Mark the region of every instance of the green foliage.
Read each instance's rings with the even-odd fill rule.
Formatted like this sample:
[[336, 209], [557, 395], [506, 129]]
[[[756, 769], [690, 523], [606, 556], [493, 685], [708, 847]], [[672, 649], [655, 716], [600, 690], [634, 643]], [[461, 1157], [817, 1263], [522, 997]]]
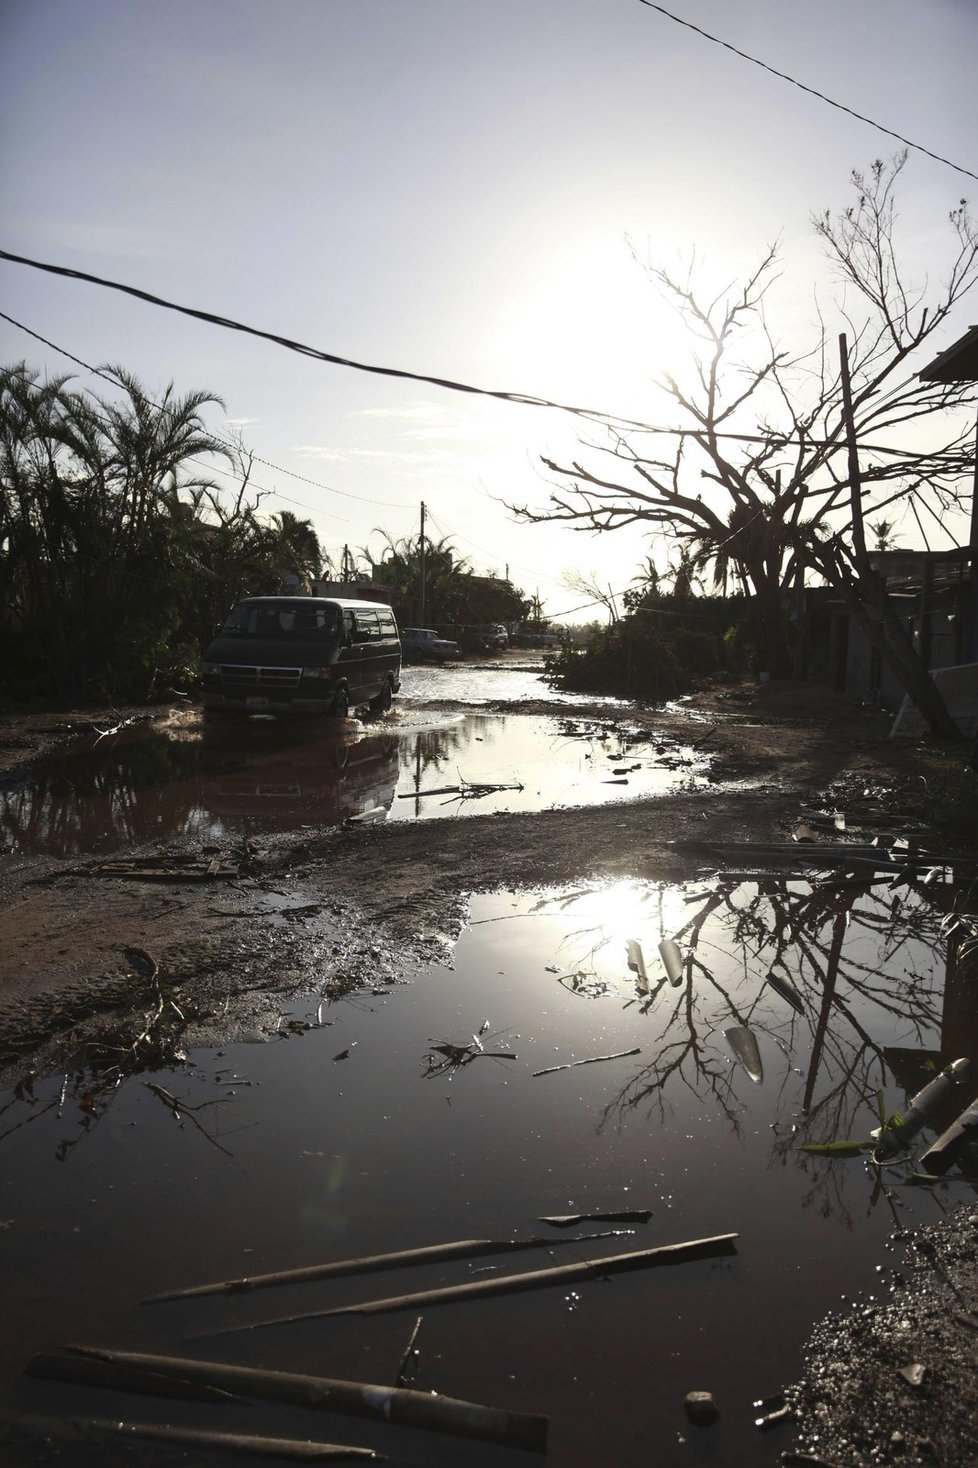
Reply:
[[234, 447], [210, 434], [201, 415], [218, 398], [201, 391], [178, 396], [170, 384], [154, 402], [131, 374], [118, 367], [107, 369], [121, 386], [118, 397], [107, 399], [69, 388], [67, 379], [44, 380], [22, 364], [0, 371], [0, 695], [17, 700], [46, 697], [119, 701], [149, 698], [169, 687], [185, 686], [199, 651], [240, 593], [279, 590], [283, 573], [307, 574], [318, 562], [318, 543], [310, 525], [285, 512], [265, 522], [244, 499], [244, 485], [233, 508], [223, 506], [215, 484], [198, 470], [201, 457], [221, 458], [239, 468], [246, 484], [248, 468]]
[[821, 1144], [803, 1144], [799, 1146], [798, 1150], [809, 1155], [840, 1158], [858, 1156], [865, 1152], [872, 1150], [873, 1144], [864, 1143], [854, 1140], [841, 1140], [836, 1142]]
[[373, 567], [374, 579], [391, 589], [394, 611], [402, 625], [431, 624], [446, 634], [464, 625], [492, 622], [510, 623], [524, 621], [531, 603], [509, 581], [493, 576], [477, 576], [444, 537], [436, 543], [425, 536], [423, 611], [422, 606], [422, 564], [420, 536], [394, 540], [385, 535], [384, 559]]
[[543, 659], [551, 685], [569, 691], [600, 692], [652, 702], [661, 702], [689, 690], [696, 678], [721, 673], [737, 674], [742, 670], [740, 644], [731, 629], [730, 618], [743, 616], [743, 599], [719, 597], [659, 596], [657, 589], [643, 595], [629, 594], [631, 614], [611, 627], [600, 630], [584, 649], [567, 646]]

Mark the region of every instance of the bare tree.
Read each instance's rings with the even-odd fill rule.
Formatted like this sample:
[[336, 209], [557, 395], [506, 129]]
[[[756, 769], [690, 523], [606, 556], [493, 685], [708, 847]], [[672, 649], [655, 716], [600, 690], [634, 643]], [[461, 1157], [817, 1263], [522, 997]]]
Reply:
[[897, 260], [895, 190], [907, 155], [851, 175], [858, 201], [834, 217], [829, 211], [813, 217], [814, 227], [846, 287], [836, 313], [847, 342], [845, 361], [820, 310], [813, 344], [796, 354], [781, 347], [767, 322], [766, 299], [779, 274], [778, 247], [771, 247], [747, 282], [708, 302], [700, 299], [691, 282], [652, 268], [650, 277], [687, 326], [694, 362], [691, 386], [667, 375], [660, 384], [672, 404], [672, 421], [643, 428], [610, 428], [607, 441], [584, 443], [582, 457], [570, 463], [542, 460], [555, 482], [545, 507], [512, 506], [527, 522], [562, 521], [588, 532], [640, 525], [686, 547], [696, 568], [712, 563], [718, 583], [733, 575], [750, 593], [765, 663], [777, 675], [790, 667], [782, 593], [808, 571], [837, 588], [936, 730], [955, 733], [941, 698], [911, 644], [891, 622], [884, 636], [885, 598], [865, 549], [864, 518], [900, 504], [927, 538], [951, 510], [963, 508], [972, 464], [971, 420], [951, 410], [976, 402], [975, 385], [920, 382], [920, 351], [978, 279], [978, 234], [964, 199], [949, 214], [951, 245], [944, 283], [937, 291], [909, 286]]
[[588, 598], [591, 603], [603, 605], [608, 615], [611, 625], [619, 623], [620, 619], [616, 595], [611, 586], [602, 587], [596, 571], [585, 571], [565, 570], [560, 577], [563, 586], [574, 593]]

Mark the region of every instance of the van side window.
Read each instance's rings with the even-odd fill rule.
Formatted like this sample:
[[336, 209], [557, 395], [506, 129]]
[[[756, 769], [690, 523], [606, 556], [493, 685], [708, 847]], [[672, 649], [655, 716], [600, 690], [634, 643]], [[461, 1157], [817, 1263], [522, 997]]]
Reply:
[[358, 610], [355, 614], [356, 625], [362, 634], [370, 640], [379, 640], [380, 632], [377, 613], [371, 610]]
[[392, 613], [381, 611], [378, 615], [381, 637], [392, 637], [396, 635], [396, 625]]
[[344, 638], [347, 642], [352, 640], [355, 628], [355, 623], [352, 611], [346, 610], [343, 613], [343, 628]]

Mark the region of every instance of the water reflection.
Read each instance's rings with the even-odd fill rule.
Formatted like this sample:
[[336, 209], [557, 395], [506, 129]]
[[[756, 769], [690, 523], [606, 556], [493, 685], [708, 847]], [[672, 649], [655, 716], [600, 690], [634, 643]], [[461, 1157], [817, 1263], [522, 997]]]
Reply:
[[93, 735], [31, 765], [26, 776], [0, 791], [0, 834], [6, 850], [66, 857], [109, 853], [154, 842], [233, 842], [305, 826], [330, 827], [354, 818], [433, 819], [465, 813], [544, 809], [563, 804], [599, 804], [663, 791], [700, 775], [706, 760], [646, 733], [638, 749], [625, 732], [612, 736], [600, 724], [484, 714], [408, 716], [398, 712], [365, 727], [352, 721], [338, 728], [326, 720], [290, 721], [261, 718], [210, 725], [190, 716], [164, 727], [129, 726], [107, 737]]
[[[800, 1144], [868, 1138], [880, 1115], [904, 1109], [906, 1097], [957, 1056], [975, 1053], [976, 1031], [971, 979], [952, 961], [945, 974], [944, 914], [955, 902], [951, 884], [894, 890], [889, 882], [830, 880], [810, 883], [772, 878], [727, 883], [721, 877], [709, 890], [623, 887], [544, 898], [533, 911], [586, 919], [568, 927], [558, 949], [557, 982], [572, 995], [637, 1009], [653, 1030], [653, 1059], [636, 1069], [603, 1107], [596, 1131], [620, 1130], [635, 1119], [664, 1123], [693, 1099], [706, 1103], [737, 1139], [765, 1108], [722, 1039], [733, 1025], [749, 1031], [758, 1042], [768, 1080], [772, 1162], [795, 1166], [809, 1178], [804, 1204], [852, 1225], [846, 1193], [854, 1173], [837, 1162], [801, 1153]], [[622, 984], [626, 939], [641, 939], [649, 972], [648, 993], [632, 980]], [[882, 1199], [894, 1206], [893, 1191], [913, 1165], [908, 1162], [892, 1169], [871, 1169], [871, 1207]], [[662, 938], [673, 938], [684, 955], [679, 986], [671, 985], [655, 953]], [[963, 1096], [938, 1123], [945, 1125], [968, 1098]]]
[[[738, 1230], [737, 1264], [583, 1288], [572, 1299], [535, 1295], [443, 1313], [437, 1369], [422, 1388], [542, 1410], [554, 1417], [553, 1462], [563, 1468], [650, 1461], [676, 1431], [692, 1368], [732, 1405], [710, 1450], [717, 1468], [774, 1461], [782, 1446], [753, 1432], [749, 1402], [794, 1371], [800, 1341], [843, 1291], [865, 1290], [895, 1217], [931, 1216], [961, 1176], [921, 1193], [903, 1187], [901, 1170], [804, 1156], [799, 1143], [869, 1135], [879, 1090], [888, 1112], [946, 1059], [974, 1052], [973, 967], [945, 948], [940, 926], [956, 895], [946, 887], [717, 877], [684, 885], [641, 883], [477, 897], [451, 969], [439, 964], [388, 994], [317, 1008], [307, 999], [275, 1044], [204, 1051], [118, 1083], [118, 1036], [94, 1065], [22, 1087], [0, 1119], [10, 1200], [7, 1356], [0, 1363], [12, 1382], [33, 1349], [78, 1337], [157, 1351], [174, 1337], [254, 1320], [254, 1302], [230, 1300], [180, 1317], [132, 1312], [145, 1292], [469, 1236], [512, 1237], [556, 1213], [646, 1209], [650, 1245]], [[340, 1351], [345, 1375], [370, 1377], [369, 1363], [403, 1353], [403, 1325], [267, 1335], [268, 1367], [307, 1370], [311, 1352]], [[764, 1082], [755, 1086], [730, 1054], [722, 1032], [737, 1024], [754, 1032], [764, 1061]], [[677, 941], [683, 960], [674, 984], [659, 964], [659, 941]], [[172, 1218], [186, 1197], [194, 1198], [193, 1250]], [[148, 972], [146, 1010], [153, 1015], [168, 991]], [[649, 1321], [667, 1344], [648, 1373]], [[628, 941], [641, 945], [647, 979], [629, 965]], [[797, 1006], [768, 977], [791, 980]], [[359, 1297], [330, 1292], [326, 1304]]]

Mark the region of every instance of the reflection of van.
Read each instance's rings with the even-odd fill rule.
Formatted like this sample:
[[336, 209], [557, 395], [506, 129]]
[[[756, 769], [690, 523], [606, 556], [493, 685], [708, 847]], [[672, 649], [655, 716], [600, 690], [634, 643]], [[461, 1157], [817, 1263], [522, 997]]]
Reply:
[[386, 711], [400, 686], [401, 648], [393, 613], [387, 604], [350, 600], [303, 597], [250, 597], [236, 604], [225, 625], [205, 652], [202, 667], [204, 710], [229, 712], [322, 713], [345, 718], [351, 708], [368, 703], [374, 712]]
[[351, 817], [367, 813], [386, 814], [394, 799], [399, 771], [399, 738], [394, 734], [371, 734], [365, 737], [340, 734], [308, 740], [296, 735], [294, 721], [287, 733], [269, 724], [258, 739], [252, 730], [243, 742], [238, 730], [209, 730], [204, 748], [203, 775], [199, 792], [200, 805], [213, 817], [221, 818], [226, 830], [268, 833], [295, 829], [303, 825], [334, 826]]

